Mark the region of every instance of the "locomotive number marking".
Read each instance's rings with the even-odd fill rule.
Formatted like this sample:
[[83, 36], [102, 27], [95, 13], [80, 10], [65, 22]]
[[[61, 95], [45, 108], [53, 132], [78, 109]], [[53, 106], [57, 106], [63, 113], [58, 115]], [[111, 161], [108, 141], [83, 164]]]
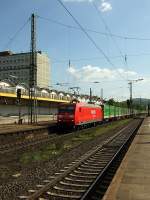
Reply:
[[96, 110], [91, 110], [91, 114], [94, 114], [92, 115], [96, 114]]

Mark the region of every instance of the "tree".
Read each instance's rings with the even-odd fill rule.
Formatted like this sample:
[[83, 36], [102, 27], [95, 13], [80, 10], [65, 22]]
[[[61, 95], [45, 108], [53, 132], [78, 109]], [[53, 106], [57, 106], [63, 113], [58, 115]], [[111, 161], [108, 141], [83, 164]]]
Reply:
[[114, 99], [112, 98], [110, 99], [106, 102], [110, 105], [114, 105], [115, 103]]

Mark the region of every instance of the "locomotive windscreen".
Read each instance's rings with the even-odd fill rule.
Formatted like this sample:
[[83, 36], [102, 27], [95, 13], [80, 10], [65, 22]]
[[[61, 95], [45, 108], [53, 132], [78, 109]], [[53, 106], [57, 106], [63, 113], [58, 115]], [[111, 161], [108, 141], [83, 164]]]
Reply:
[[67, 113], [65, 112], [70, 113], [74, 113], [75, 109], [75, 106], [73, 105], [62, 105], [64, 106], [60, 106], [59, 109], [59, 113]]

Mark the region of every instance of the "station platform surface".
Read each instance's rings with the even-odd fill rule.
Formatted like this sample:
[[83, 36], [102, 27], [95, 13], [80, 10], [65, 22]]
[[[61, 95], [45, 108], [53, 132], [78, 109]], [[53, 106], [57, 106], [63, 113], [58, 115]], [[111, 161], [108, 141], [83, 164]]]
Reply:
[[[7, 116], [3, 117], [5, 116], [0, 116], [0, 125], [7, 124], [12, 124], [16, 123], [17, 125], [18, 121], [18, 116]], [[56, 115], [44, 115], [38, 114], [38, 116], [37, 121], [40, 122], [52, 121], [56, 120]], [[28, 116], [26, 115], [22, 116], [21, 117], [24, 125], [26, 123], [27, 125], [28, 121]]]
[[122, 162], [107, 191], [103, 198], [103, 200], [150, 200], [150, 117], [148, 117], [143, 121], [142, 125], [139, 130]]
[[52, 121], [43, 122], [39, 122], [36, 124], [31, 125], [29, 124], [19, 124], [21, 125], [17, 124], [0, 124], [0, 135], [2, 135], [14, 132], [22, 131], [33, 130], [37, 129], [46, 128], [53, 126], [57, 123], [56, 122], [55, 120], [50, 120]]

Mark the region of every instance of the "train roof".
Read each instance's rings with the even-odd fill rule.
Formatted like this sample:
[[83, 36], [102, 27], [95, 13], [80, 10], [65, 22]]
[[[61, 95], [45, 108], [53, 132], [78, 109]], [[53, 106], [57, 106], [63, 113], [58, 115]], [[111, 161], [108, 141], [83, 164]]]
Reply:
[[97, 107], [101, 107], [101, 105], [93, 104], [82, 102], [79, 102], [75, 103], [64, 103], [59, 106], [69, 105], [67, 106], [72, 105], [76, 105], [78, 107], [94, 107], [92, 108]]

